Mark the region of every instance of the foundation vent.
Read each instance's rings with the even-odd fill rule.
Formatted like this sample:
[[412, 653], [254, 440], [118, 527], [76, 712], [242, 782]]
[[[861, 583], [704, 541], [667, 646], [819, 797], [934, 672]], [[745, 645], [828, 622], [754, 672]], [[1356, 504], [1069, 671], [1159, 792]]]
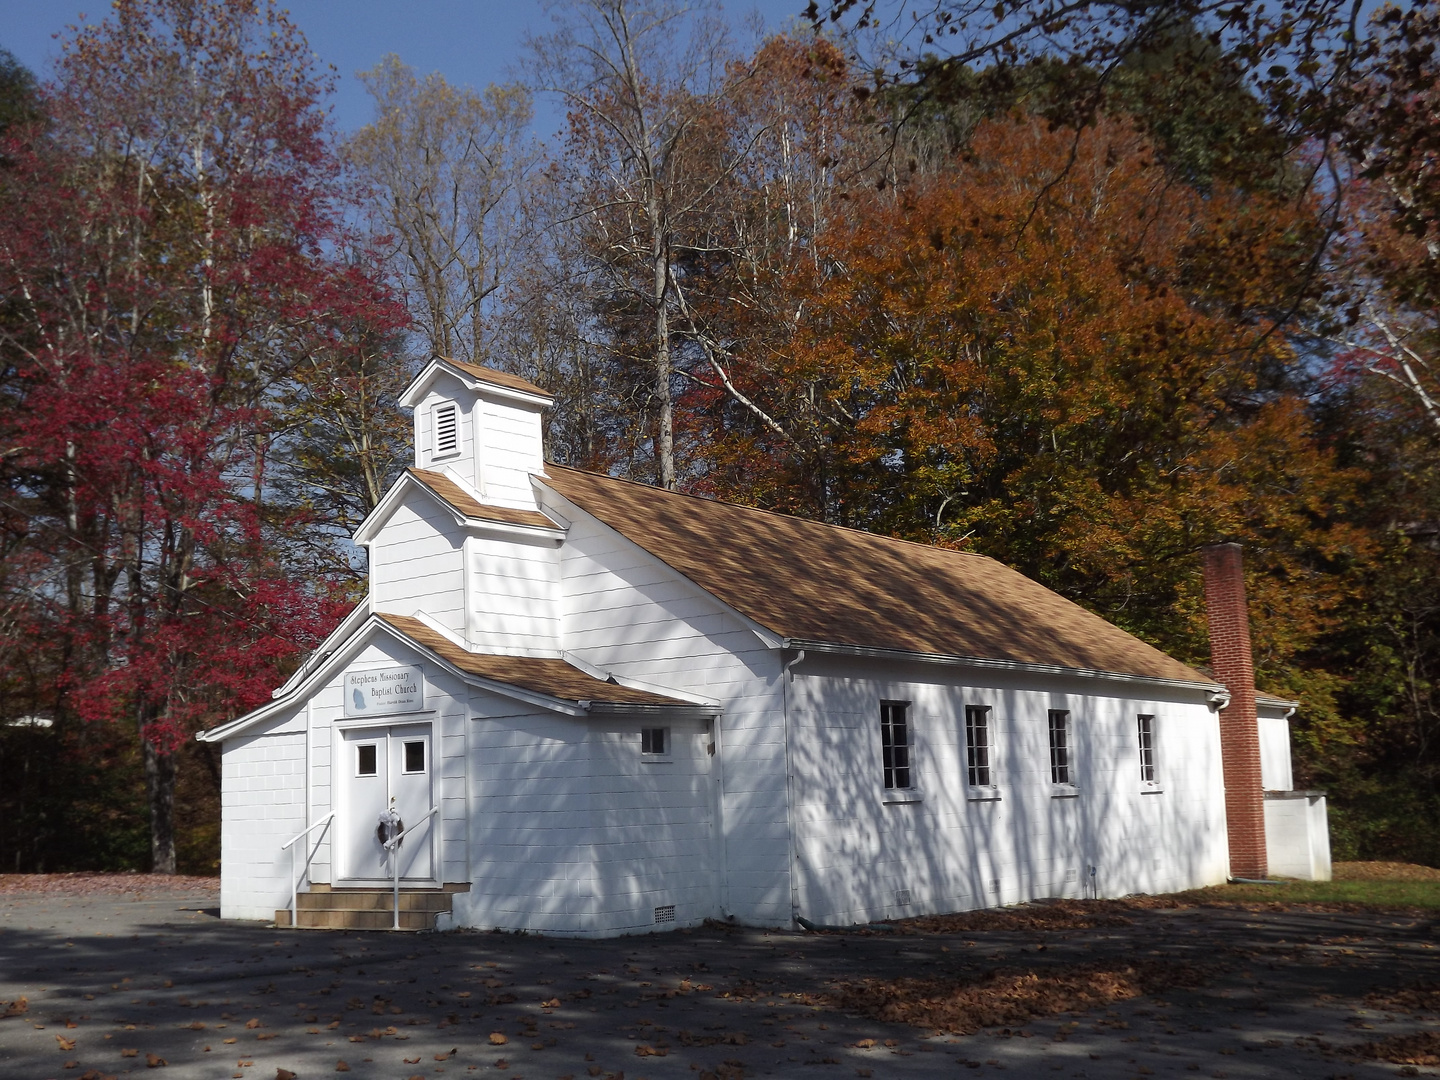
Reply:
[[912, 902], [912, 898], [910, 890], [906, 889], [900, 889], [895, 891], [895, 904], [898, 906], [909, 906]]
[[670, 905], [658, 906], [654, 908], [654, 922], [658, 924], [675, 922], [676, 916], [676, 906], [672, 904]]

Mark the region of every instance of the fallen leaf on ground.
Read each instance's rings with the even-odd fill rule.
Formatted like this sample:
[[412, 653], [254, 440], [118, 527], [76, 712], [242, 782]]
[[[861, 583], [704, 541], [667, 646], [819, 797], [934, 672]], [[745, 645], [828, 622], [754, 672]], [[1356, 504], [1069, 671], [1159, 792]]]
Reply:
[[283, 1068], [277, 1067], [275, 1080], [296, 1080], [297, 1074], [290, 1070]]
[[76, 1042], [74, 1039], [68, 1039], [57, 1034], [55, 1037], [59, 1049], [63, 1051], [70, 1051], [75, 1048]]
[[[458, 1048], [452, 1048], [452, 1050], [447, 1053], [438, 1053], [434, 1055], [434, 1060], [439, 1061], [443, 1061], [456, 1056], [458, 1053]], [[419, 1061], [418, 1057], [415, 1061]]]
[[911, 1024], [928, 1030], [971, 1035], [986, 1027], [1021, 1024], [1035, 1017], [1090, 1009], [1179, 986], [1196, 987], [1204, 982], [1200, 968], [1181, 962], [1149, 961], [1123, 965], [1082, 964], [1040, 971], [996, 971], [974, 981], [938, 978], [867, 979], [839, 984], [838, 993], [805, 996], [805, 1000], [867, 1015], [886, 1022]]
[[508, 1042], [508, 1038], [505, 1034], [498, 1032], [492, 1032], [489, 1036], [489, 1041], [491, 1045], [504, 1045]]
[[137, 1057], [139, 1053], [138, 1049], [130, 1048], [122, 1048], [121, 1052], [121, 1056], [127, 1058]]
[[1440, 1032], [1423, 1031], [1406, 1035], [1396, 1035], [1380, 1040], [1347, 1047], [1340, 1051], [1344, 1056], [1414, 1066], [1440, 1066]]
[[338, 1060], [335, 1069], [336, 1072], [346, 1072], [350, 1071], [350, 1067], [344, 1060]]
[[165, 1059], [153, 1053], [147, 1053], [146, 1058], [148, 1068], [155, 1068], [164, 1067], [169, 1064]]
[[28, 1011], [28, 998], [21, 997], [12, 1002], [4, 1003], [5, 1007], [0, 1013], [0, 1019], [21, 1015]]
[[257, 1018], [252, 1018], [246, 1022], [245, 1027], [248, 1029], [256, 1029], [263, 1026], [261, 1021]]

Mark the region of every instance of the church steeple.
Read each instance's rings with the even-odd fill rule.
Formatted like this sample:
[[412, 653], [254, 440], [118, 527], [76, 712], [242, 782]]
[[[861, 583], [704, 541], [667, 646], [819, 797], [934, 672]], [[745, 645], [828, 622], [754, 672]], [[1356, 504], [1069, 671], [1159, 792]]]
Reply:
[[541, 417], [553, 399], [547, 392], [516, 375], [436, 356], [430, 361], [400, 399], [400, 404], [414, 410], [415, 467], [450, 474], [477, 492], [486, 503], [520, 509], [536, 509], [528, 476], [544, 471]]

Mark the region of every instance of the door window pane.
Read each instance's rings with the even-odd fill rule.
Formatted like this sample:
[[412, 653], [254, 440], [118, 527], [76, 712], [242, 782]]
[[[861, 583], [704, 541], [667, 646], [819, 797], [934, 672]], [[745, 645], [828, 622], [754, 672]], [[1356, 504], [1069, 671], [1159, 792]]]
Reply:
[[404, 772], [409, 773], [418, 773], [425, 771], [425, 742], [421, 741], [404, 743]]
[[365, 744], [357, 746], [357, 776], [377, 776], [377, 746], [373, 744]]

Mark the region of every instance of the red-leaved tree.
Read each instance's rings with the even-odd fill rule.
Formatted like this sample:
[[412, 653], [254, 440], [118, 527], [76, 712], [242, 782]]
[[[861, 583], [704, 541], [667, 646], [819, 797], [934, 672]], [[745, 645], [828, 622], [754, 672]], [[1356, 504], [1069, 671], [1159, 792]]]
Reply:
[[1, 663], [42, 671], [29, 706], [64, 720], [136, 724], [143, 746], [155, 871], [175, 872], [175, 749], [198, 728], [253, 708], [341, 614], [340, 594], [323, 580], [301, 580], [284, 557], [285, 520], [264, 500], [268, 449], [287, 422], [275, 409], [296, 366], [343, 360], [361, 325], [385, 333], [403, 319], [363, 263], [345, 257], [338, 179], [321, 105], [328, 90], [302, 37], [272, 4], [250, 0], [118, 0], [108, 21], [73, 33], [43, 98], [46, 122], [8, 132], [0, 178], [0, 346], [4, 351], [5, 563], [0, 573], [9, 621]]

